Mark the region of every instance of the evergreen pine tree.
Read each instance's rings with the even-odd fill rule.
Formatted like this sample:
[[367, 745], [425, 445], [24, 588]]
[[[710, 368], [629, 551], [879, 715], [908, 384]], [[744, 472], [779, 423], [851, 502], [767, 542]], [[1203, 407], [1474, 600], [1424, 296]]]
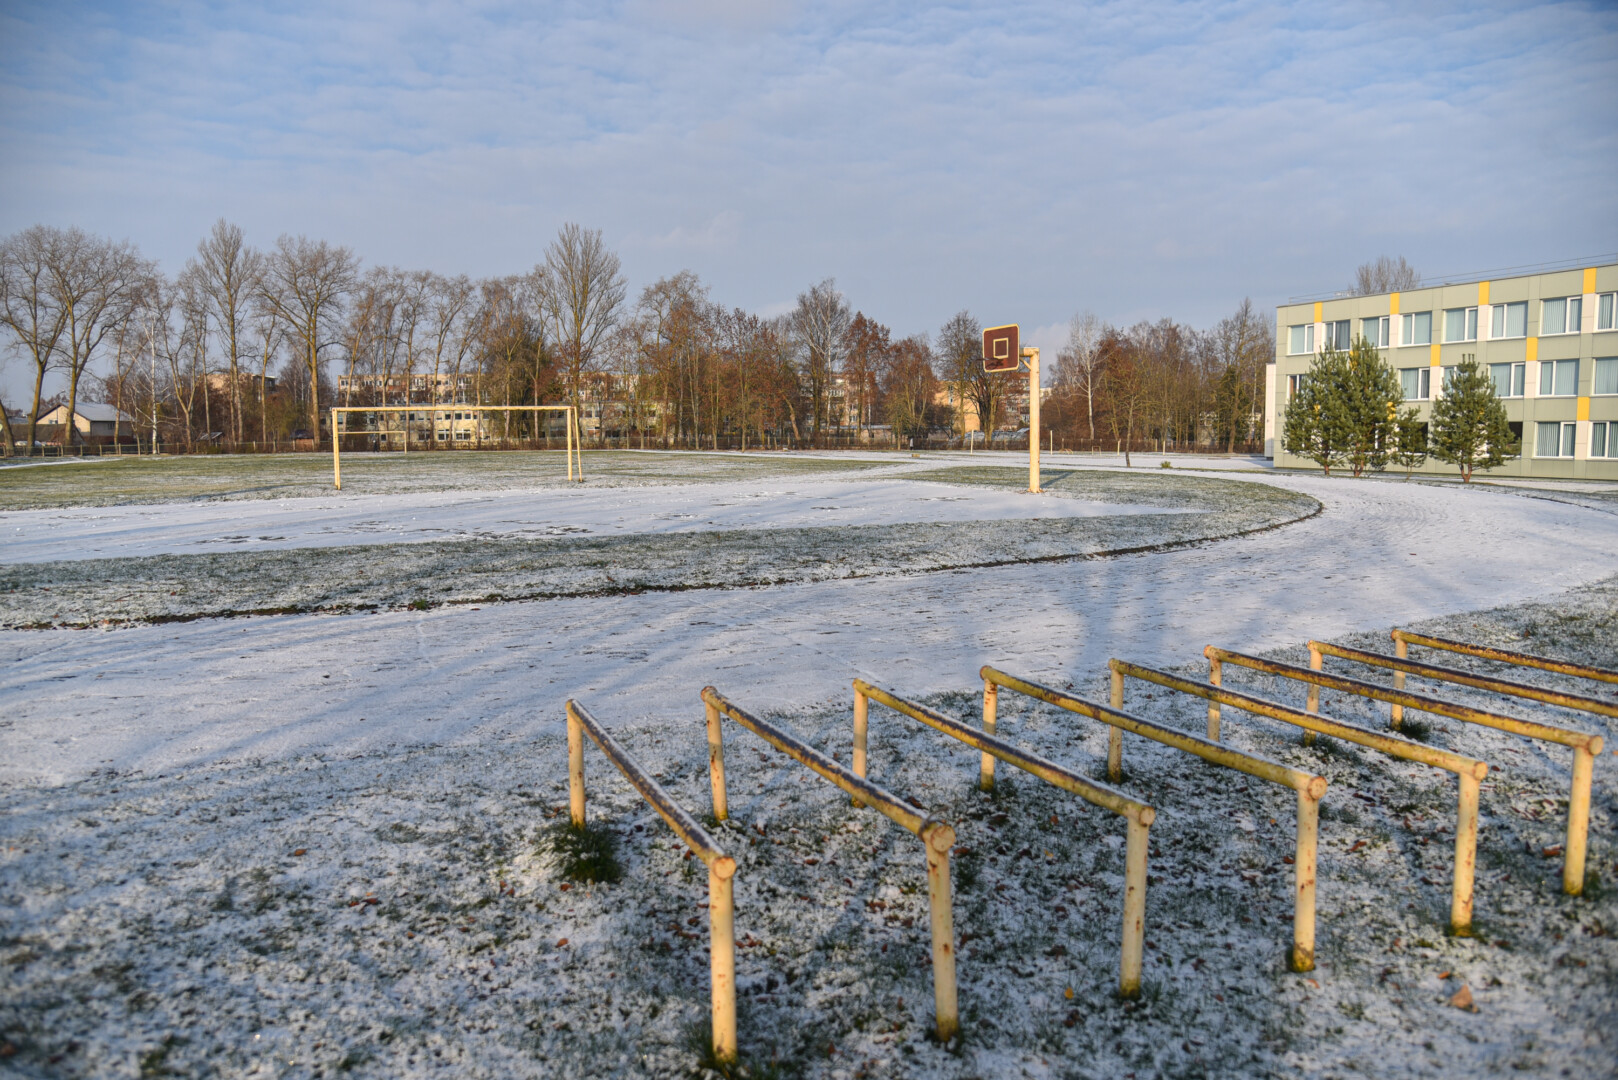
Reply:
[[1378, 471], [1383, 469], [1395, 446], [1397, 410], [1403, 395], [1398, 376], [1383, 359], [1375, 346], [1362, 337], [1356, 337], [1341, 371], [1343, 383], [1338, 390], [1344, 401], [1345, 444], [1343, 457], [1355, 477], [1361, 477], [1367, 468]]
[[1329, 347], [1318, 355], [1309, 372], [1301, 378], [1297, 389], [1287, 404], [1283, 425], [1283, 444], [1287, 453], [1314, 460], [1329, 477], [1332, 466], [1342, 464], [1348, 432], [1343, 396], [1339, 390], [1346, 381], [1347, 354]]
[[1427, 456], [1427, 425], [1421, 421], [1415, 407], [1399, 411], [1395, 424], [1395, 441], [1392, 461], [1405, 469], [1407, 482], [1413, 470], [1423, 464]]
[[1514, 445], [1505, 409], [1496, 396], [1491, 379], [1475, 360], [1468, 360], [1453, 368], [1443, 387], [1442, 395], [1433, 404], [1429, 451], [1436, 459], [1459, 467], [1463, 482], [1469, 482], [1475, 468], [1492, 469], [1517, 456], [1519, 448]]

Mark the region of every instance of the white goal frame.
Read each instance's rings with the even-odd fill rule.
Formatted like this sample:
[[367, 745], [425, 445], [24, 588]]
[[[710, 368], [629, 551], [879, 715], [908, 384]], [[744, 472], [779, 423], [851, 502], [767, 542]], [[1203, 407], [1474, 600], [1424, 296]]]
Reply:
[[[344, 406], [330, 408], [330, 418], [333, 458], [334, 488], [341, 491], [340, 440], [337, 415], [345, 413], [405, 413], [421, 411], [450, 410], [505, 413], [522, 412], [561, 412], [566, 414], [566, 447], [569, 481], [583, 481], [581, 440], [575, 407], [566, 405], [470, 405], [462, 403], [423, 404], [402, 406]], [[408, 454], [409, 436], [409, 420], [403, 426], [403, 452]]]

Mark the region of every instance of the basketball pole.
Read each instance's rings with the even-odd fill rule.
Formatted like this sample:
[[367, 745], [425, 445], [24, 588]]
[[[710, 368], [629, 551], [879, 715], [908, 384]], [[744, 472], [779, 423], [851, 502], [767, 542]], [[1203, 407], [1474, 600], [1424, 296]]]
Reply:
[[1029, 388], [1029, 493], [1041, 493], [1040, 452], [1040, 390], [1039, 347], [1025, 346], [1020, 351], [1028, 366]]

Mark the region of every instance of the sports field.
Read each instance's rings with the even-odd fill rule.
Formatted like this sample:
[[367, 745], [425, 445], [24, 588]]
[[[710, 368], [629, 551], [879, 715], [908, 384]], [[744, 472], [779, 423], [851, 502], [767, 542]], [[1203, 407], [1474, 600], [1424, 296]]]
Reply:
[[[84, 462], [0, 469], [0, 892], [4, 1068], [38, 1076], [702, 1076], [707, 994], [705, 874], [601, 756], [589, 755], [590, 812], [617, 838], [617, 883], [569, 883], [555, 848], [567, 805], [563, 700], [578, 697], [696, 814], [710, 807], [700, 688], [711, 684], [847, 764], [856, 676], [974, 722], [986, 663], [1105, 701], [1111, 656], [1204, 677], [1207, 643], [1298, 661], [1312, 636], [1389, 652], [1388, 627], [1415, 627], [1610, 666], [1618, 652], [1618, 521], [1606, 493], [1279, 476], [1243, 459], [1124, 470], [1055, 454], [1039, 497], [1013, 455], [586, 454], [587, 483], [567, 486], [559, 454], [344, 456], [344, 491], [329, 490], [329, 459], [303, 457]], [[873, 706], [871, 778], [956, 825], [955, 900], [963, 1038], [947, 1047], [932, 1041], [925, 868], [917, 841], [737, 728], [729, 732], [731, 817], [714, 835], [735, 857], [742, 1073], [754, 1076], [1608, 1076], [1618, 1055], [1618, 794], [1612, 754], [1597, 761], [1586, 896], [1557, 892], [1569, 763], [1557, 748], [1443, 720], [1422, 733], [1426, 743], [1490, 762], [1482, 793], [1475, 938], [1447, 938], [1454, 777], [1227, 709], [1228, 744], [1323, 775], [1317, 971], [1289, 974], [1293, 794], [1128, 737], [1122, 790], [1154, 806], [1142, 999], [1116, 998], [1124, 830], [1116, 818], [1004, 766], [994, 795], [977, 791], [978, 754]], [[1107, 733], [1094, 722], [1002, 695], [1001, 734], [1092, 777], [1101, 778]], [[1127, 707], [1191, 732], [1203, 729], [1205, 705], [1132, 683]], [[1452, 697], [1614, 736], [1613, 722], [1445, 686]], [[1370, 727], [1386, 726], [1386, 708], [1327, 693], [1324, 711]], [[1301, 704], [1302, 691], [1227, 671], [1227, 681]], [[1450, 1004], [1465, 985], [1477, 1012]]]

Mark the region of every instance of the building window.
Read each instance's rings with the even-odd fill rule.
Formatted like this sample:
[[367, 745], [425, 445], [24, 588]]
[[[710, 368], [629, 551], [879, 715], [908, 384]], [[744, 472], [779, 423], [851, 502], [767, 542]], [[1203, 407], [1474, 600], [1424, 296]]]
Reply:
[[1367, 342], [1380, 348], [1385, 348], [1389, 346], [1390, 316], [1382, 316], [1362, 319], [1362, 326], [1361, 335]]
[[1449, 342], [1477, 340], [1477, 320], [1478, 310], [1475, 306], [1467, 308], [1446, 309], [1444, 313], [1444, 341]]
[[1547, 361], [1540, 361], [1540, 376], [1539, 395], [1544, 396], [1572, 396], [1576, 395], [1578, 372], [1578, 359]]
[[1430, 345], [1432, 338], [1432, 312], [1416, 312], [1402, 314], [1401, 345]]
[[1594, 376], [1592, 394], [1599, 395], [1609, 395], [1618, 394], [1618, 357], [1608, 357], [1606, 358], [1596, 358], [1594, 362]]
[[1497, 398], [1524, 397], [1526, 377], [1526, 363], [1493, 363], [1489, 367], [1491, 377]]
[[1512, 303], [1493, 305], [1492, 312], [1491, 338], [1526, 337], [1527, 302]]
[[1535, 456], [1545, 458], [1573, 458], [1576, 424], [1571, 422], [1539, 422], [1537, 426], [1536, 447]]
[[1597, 315], [1596, 330], [1610, 330], [1615, 329], [1615, 316], [1618, 312], [1618, 293], [1610, 293], [1600, 294], [1597, 300]]
[[1289, 399], [1294, 396], [1301, 390], [1306, 378], [1306, 374], [1294, 374], [1287, 377], [1287, 391]]
[[1406, 400], [1427, 400], [1430, 395], [1430, 367], [1400, 369], [1400, 375], [1403, 395]]
[[1289, 355], [1309, 354], [1314, 352], [1314, 323], [1290, 326], [1289, 331]]
[[1340, 320], [1325, 323], [1323, 347], [1348, 351], [1351, 347], [1351, 320]]
[[1591, 427], [1591, 437], [1590, 458], [1618, 458], [1618, 422], [1594, 422]]
[[1542, 300], [1541, 336], [1579, 332], [1582, 315], [1582, 296]]

